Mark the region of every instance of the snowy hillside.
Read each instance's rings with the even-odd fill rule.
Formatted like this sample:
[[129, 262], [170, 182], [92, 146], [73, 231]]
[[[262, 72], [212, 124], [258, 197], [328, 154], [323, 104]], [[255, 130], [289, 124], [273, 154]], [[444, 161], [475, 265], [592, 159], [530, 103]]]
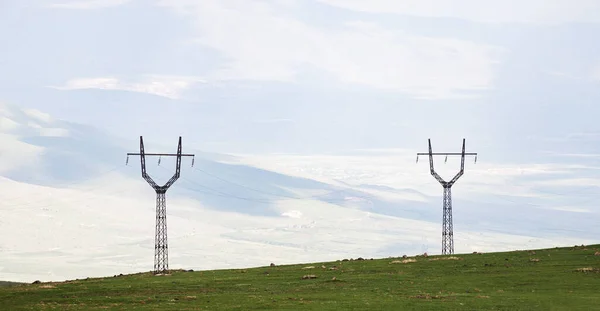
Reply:
[[[389, 159], [368, 160], [369, 166], [344, 157], [316, 157], [216, 155], [188, 149], [183, 137], [183, 151], [198, 154], [193, 168], [190, 159], [184, 159], [181, 178], [168, 193], [170, 268], [210, 269], [338, 259], [354, 257], [382, 257], [425, 252], [438, 253], [441, 215], [441, 189], [427, 173], [427, 168], [420, 165], [401, 174], [390, 169]], [[154, 193], [141, 177], [138, 158], [131, 157], [125, 166], [125, 153], [137, 151], [137, 133], [132, 133], [132, 140], [125, 142], [83, 125], [57, 120], [42, 112], [1, 105], [0, 110], [0, 184], [4, 192], [0, 222], [0, 279], [14, 281], [59, 280], [152, 270], [154, 234]], [[593, 228], [593, 222], [585, 214], [545, 210], [545, 217], [535, 217], [541, 212], [490, 201], [472, 193], [476, 187], [466, 179], [456, 193], [455, 242], [457, 252], [487, 251], [587, 243], [599, 232], [591, 230], [566, 234], [548, 228]], [[173, 174], [174, 160], [149, 158], [148, 171], [160, 184]], [[145, 137], [147, 151], [175, 152], [176, 136], [172, 145], [157, 144]], [[477, 180], [475, 170], [470, 178]]]

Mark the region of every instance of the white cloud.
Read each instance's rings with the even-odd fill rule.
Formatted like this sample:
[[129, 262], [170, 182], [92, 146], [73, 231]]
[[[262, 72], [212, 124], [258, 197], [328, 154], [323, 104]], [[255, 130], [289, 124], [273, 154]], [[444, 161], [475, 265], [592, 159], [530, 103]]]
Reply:
[[[309, 156], [291, 155], [237, 155], [236, 162], [278, 172], [288, 175], [312, 179], [327, 183], [343, 186], [349, 185], [357, 187], [363, 184], [380, 185], [396, 188], [410, 188], [426, 195], [435, 196], [440, 195], [440, 186], [430, 174], [428, 161], [421, 161], [417, 164], [413, 163], [416, 151], [392, 150], [387, 154], [382, 150], [377, 150], [377, 155], [352, 155], [313, 155]], [[487, 196], [504, 195], [534, 198], [548, 198], [548, 194], [535, 191], [534, 187], [539, 184], [529, 182], [521, 184], [514, 183], [520, 178], [543, 177], [550, 174], [567, 174], [580, 167], [580, 165], [543, 164], [515, 165], [482, 162], [477, 164], [465, 163], [465, 174], [459, 181], [460, 191], [466, 196]], [[393, 200], [398, 199], [417, 201], [424, 201], [423, 197], [414, 193], [387, 193], [383, 191], [360, 188], [361, 191], [373, 194], [379, 197]], [[441, 163], [436, 164], [436, 171], [447, 181], [459, 171], [460, 159], [449, 159], [447, 164]]]
[[524, 166], [508, 165], [494, 164], [485, 169], [478, 169], [477, 171], [489, 177], [500, 177], [523, 176], [532, 175], [555, 174], [562, 174], [569, 173], [573, 169], [577, 169], [582, 167], [581, 165], [555, 164], [531, 164]]
[[600, 140], [600, 132], [579, 132], [577, 133], [572, 133], [566, 136], [566, 141], [578, 140], [583, 141], [596, 141]]
[[281, 7], [265, 1], [164, 0], [159, 3], [190, 18], [197, 32], [196, 42], [222, 52], [228, 61], [213, 77], [220, 79], [239, 79], [293, 81], [304, 68], [313, 67], [326, 71], [345, 83], [357, 83], [378, 88], [405, 92], [420, 98], [444, 98], [460, 96], [455, 91], [485, 89], [491, 87], [494, 76], [494, 67], [505, 51], [500, 48], [456, 39], [413, 36], [405, 32], [386, 29], [376, 24], [357, 21], [344, 24], [341, 30], [314, 27], [292, 17], [288, 6]]
[[75, 0], [77, 1], [72, 1], [64, 3], [51, 4], [46, 7], [54, 8], [67, 9], [98, 9], [119, 6], [127, 3], [132, 0]]
[[295, 210], [290, 210], [292, 211], [285, 212], [281, 214], [282, 216], [292, 218], [302, 218], [302, 212]]
[[43, 112], [36, 109], [25, 108], [25, 109], [20, 110], [24, 113], [29, 117], [30, 117], [38, 121], [40, 121], [46, 123], [50, 123], [54, 121], [53, 117], [48, 114]]
[[[12, 133], [14, 136], [5, 135], [3, 139], [8, 140], [12, 143], [20, 144], [18, 141], [18, 137], [23, 135], [26, 133], [42, 136], [64, 137], [69, 135], [69, 131], [67, 129], [50, 126], [45, 126], [53, 123], [56, 120], [48, 114], [36, 109], [12, 109], [5, 105], [0, 111], [0, 131], [7, 133]], [[15, 112], [18, 112], [25, 115], [25, 119], [20, 118]]]
[[0, 110], [0, 131], [4, 132], [8, 132], [16, 129], [20, 127], [20, 124], [9, 118], [2, 116], [1, 117], [2, 113]]
[[404, 1], [390, 0], [316, 0], [334, 6], [362, 12], [377, 13], [389, 13], [428, 17], [449, 17], [487, 23], [520, 23], [544, 25], [558, 24], [572, 22], [581, 22], [600, 23], [600, 1], [594, 0], [580, 0], [576, 1], [566, 0], [530, 0], [526, 1], [510, 0], [488, 0], [484, 1], [478, 0], [408, 0]]
[[580, 80], [583, 78], [582, 77], [572, 73], [562, 71], [550, 70], [543, 71], [549, 75], [566, 79], [574, 80], [575, 81]]
[[32, 145], [19, 141], [17, 136], [1, 133], [0, 134], [0, 173], [7, 171], [19, 169], [21, 167], [30, 167], [36, 165], [38, 162], [38, 156], [42, 154], [44, 150], [44, 148]]
[[556, 179], [540, 181], [536, 182], [537, 185], [552, 186], [560, 187], [564, 186], [581, 187], [600, 187], [600, 179], [594, 178], [566, 178], [562, 179]]
[[2, 102], [0, 102], [0, 115], [2, 115], [9, 118], [14, 116], [13, 112], [12, 111], [12, 106]]
[[40, 128], [39, 130], [39, 134], [40, 136], [49, 137], [64, 137], [69, 136], [69, 132], [67, 129], [59, 128]]
[[63, 128], [51, 127], [44, 127], [37, 123], [30, 121], [26, 123], [28, 127], [31, 128], [35, 129], [37, 135], [44, 137], [65, 137], [69, 135], [69, 130]]
[[578, 207], [566, 206], [560, 206], [556, 207], [548, 208], [550, 209], [560, 211], [564, 211], [576, 213], [592, 213], [592, 211], [588, 209]]
[[[561, 157], [583, 158], [600, 158], [600, 154], [580, 153], [582, 154], [572, 153], [548, 153], [551, 155]], [[593, 168], [596, 169], [598, 168]]]
[[270, 124], [275, 123], [292, 123], [296, 122], [292, 119], [284, 118], [279, 118], [275, 119], [265, 119], [253, 120], [254, 123]]
[[203, 79], [197, 77], [183, 76], [153, 75], [147, 75], [134, 82], [125, 81], [121, 79], [113, 77], [85, 78], [78, 78], [67, 81], [65, 85], [61, 86], [54, 86], [53, 88], [64, 90], [92, 89], [119, 90], [144, 93], [160, 96], [173, 99], [179, 99], [184, 91], [197, 83], [204, 83]]
[[596, 81], [600, 82], [600, 65], [599, 63], [592, 71], [591, 78]]

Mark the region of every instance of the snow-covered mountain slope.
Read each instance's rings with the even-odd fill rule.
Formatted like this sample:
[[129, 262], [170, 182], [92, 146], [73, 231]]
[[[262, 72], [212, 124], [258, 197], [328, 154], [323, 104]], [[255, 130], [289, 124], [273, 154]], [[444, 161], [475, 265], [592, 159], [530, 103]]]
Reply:
[[[267, 265], [272, 262], [280, 264], [362, 257], [378, 257], [436, 251], [438, 246], [439, 225], [434, 223], [387, 216], [316, 201], [306, 200], [273, 202], [281, 216], [258, 216], [209, 208], [198, 201], [179, 197], [170, 197], [168, 201], [170, 262], [170, 268], [212, 269]], [[2, 180], [2, 189], [9, 189], [13, 196], [8, 201], [16, 204], [3, 206], [5, 216], [0, 221], [0, 250], [3, 255], [0, 264], [0, 278], [19, 281], [71, 279], [151, 270], [153, 257], [154, 201], [153, 195], [135, 183], [114, 173], [107, 176], [106, 186], [99, 192], [97, 188], [75, 189], [49, 189], [45, 187]], [[554, 240], [489, 232], [477, 232], [462, 230], [456, 237], [457, 252], [534, 247], [589, 242], [581, 239]], [[120, 181], [109, 185], [108, 179]]]
[[[386, 162], [374, 161], [381, 167], [363, 167], [355, 161], [345, 163], [340, 158], [333, 162], [323, 158], [280, 158], [217, 155], [186, 149], [184, 137], [184, 151], [198, 154], [193, 168], [189, 159], [184, 160], [181, 178], [168, 193], [170, 267], [200, 269], [257, 266], [275, 263], [307, 262], [355, 257], [381, 257], [424, 252], [439, 253], [440, 190], [428, 176], [396, 182], [380, 171], [386, 169]], [[42, 112], [3, 105], [0, 111], [0, 186], [3, 191], [2, 216], [0, 220], [0, 279], [18, 281], [71, 279], [151, 270], [152, 266], [154, 235], [154, 191], [141, 179], [138, 159], [132, 157], [125, 166], [125, 152], [136, 151], [137, 134], [128, 142], [118, 140], [90, 127], [53, 119]], [[591, 242], [587, 235], [545, 235], [539, 228], [556, 223], [558, 217], [535, 223], [528, 222], [531, 212], [520, 210], [517, 219], [505, 216], [506, 206], [489, 204], [484, 207], [478, 197], [465, 195], [465, 199], [458, 199], [456, 204], [461, 206], [455, 221], [456, 252], [486, 251], [585, 243]], [[165, 158], [157, 165], [157, 159], [148, 160], [148, 172], [160, 183], [167, 180], [173, 172], [174, 160]], [[176, 138], [172, 146], [153, 144], [151, 138], [145, 138], [148, 152], [175, 149]], [[585, 215], [571, 219], [584, 227], [589, 225]], [[510, 220], [510, 226], [499, 226], [497, 220]], [[460, 210], [476, 212], [472, 216]], [[426, 181], [430, 186], [419, 190]]]

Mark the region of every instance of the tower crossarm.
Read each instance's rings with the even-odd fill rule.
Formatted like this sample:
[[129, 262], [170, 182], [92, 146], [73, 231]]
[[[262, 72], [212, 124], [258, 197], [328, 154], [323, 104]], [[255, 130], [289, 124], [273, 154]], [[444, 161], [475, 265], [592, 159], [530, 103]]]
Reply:
[[[194, 158], [196, 156], [193, 154], [186, 154], [182, 153], [182, 139], [180, 136], [179, 139], [177, 153], [146, 153], [144, 146], [143, 138], [144, 137], [140, 136], [140, 153], [127, 153], [127, 157], [132, 156], [140, 156], [141, 170], [142, 176], [155, 191], [165, 191], [173, 185], [178, 178], [179, 180], [181, 168], [181, 161], [182, 157], [190, 157]], [[176, 157], [176, 169], [175, 173], [165, 184], [161, 186], [157, 184], [147, 172], [146, 167], [146, 156], [172, 157]]]
[[[431, 139], [428, 139], [429, 152], [425, 153], [417, 153], [417, 162], [419, 156], [429, 156], [430, 170], [431, 175], [444, 187], [451, 187], [464, 173], [464, 166], [465, 156], [473, 156], [477, 157], [477, 153], [469, 153], [465, 152], [466, 139], [463, 139], [462, 152], [438, 152], [434, 153], [432, 150]], [[460, 170], [450, 181], [446, 181], [435, 171], [433, 156], [461, 156], [461, 166]]]

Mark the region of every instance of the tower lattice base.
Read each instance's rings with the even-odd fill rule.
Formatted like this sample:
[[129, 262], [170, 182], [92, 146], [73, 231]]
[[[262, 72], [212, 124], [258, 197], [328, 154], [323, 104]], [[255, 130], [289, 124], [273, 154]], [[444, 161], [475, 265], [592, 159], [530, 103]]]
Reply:
[[157, 191], [156, 206], [156, 224], [155, 245], [154, 268], [154, 274], [164, 274], [168, 273], [168, 252], [167, 233], [166, 210], [166, 191]]
[[443, 215], [442, 238], [442, 254], [454, 254], [453, 231], [452, 206], [451, 187], [444, 187], [443, 200]]

